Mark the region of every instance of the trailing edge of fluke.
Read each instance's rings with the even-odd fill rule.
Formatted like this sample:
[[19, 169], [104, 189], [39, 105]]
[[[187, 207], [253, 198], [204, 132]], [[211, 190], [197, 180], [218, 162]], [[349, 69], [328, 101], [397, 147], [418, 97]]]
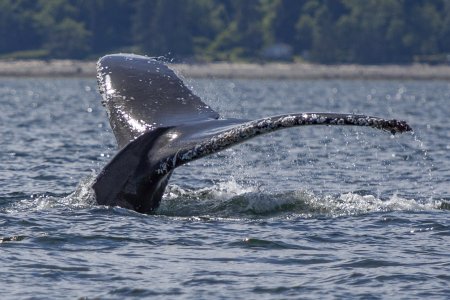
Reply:
[[406, 122], [362, 115], [331, 113], [296, 113], [262, 118], [257, 120], [221, 119], [218, 114], [188, 89], [179, 77], [166, 65], [160, 61], [148, 57], [129, 54], [115, 54], [102, 57], [97, 64], [97, 77], [103, 104], [106, 108], [111, 126], [120, 150], [98, 175], [92, 186], [95, 192], [97, 203], [101, 205], [118, 206], [144, 213], [151, 213], [158, 207], [171, 175], [175, 168], [192, 161], [220, 151], [263, 134], [290, 127], [312, 125], [340, 125], [367, 126], [387, 131], [395, 134], [413, 130]]

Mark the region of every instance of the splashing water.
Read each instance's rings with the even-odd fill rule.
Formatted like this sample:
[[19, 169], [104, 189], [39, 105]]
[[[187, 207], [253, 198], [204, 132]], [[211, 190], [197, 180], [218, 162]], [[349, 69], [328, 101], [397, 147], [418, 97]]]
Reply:
[[449, 109], [450, 85], [446, 82], [324, 81], [201, 80], [189, 83], [206, 102], [225, 116], [250, 119], [296, 111], [329, 111], [363, 113], [408, 120], [415, 130], [415, 135], [394, 136], [363, 129], [306, 128], [269, 135], [182, 167], [175, 171], [159, 209], [154, 215], [144, 215], [125, 209], [96, 206], [90, 187], [97, 171], [109, 161], [117, 150], [93, 80], [69, 79], [0, 79], [0, 133], [2, 137], [0, 179], [0, 281], [8, 287], [2, 291], [2, 299], [57, 298], [61, 297], [118, 299], [138, 297], [175, 298], [331, 298], [445, 298], [450, 294], [448, 261], [450, 229], [449, 219], [450, 145]]

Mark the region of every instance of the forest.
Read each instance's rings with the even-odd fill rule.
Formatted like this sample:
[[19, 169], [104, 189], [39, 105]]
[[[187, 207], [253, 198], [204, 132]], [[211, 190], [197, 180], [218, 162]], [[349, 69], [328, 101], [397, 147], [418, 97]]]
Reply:
[[[406, 64], [414, 62], [450, 63], [450, 0], [223, 0], [0, 0], [0, 59], [51, 59], [55, 58], [94, 59], [106, 53], [117, 52], [129, 52], [164, 57], [171, 60], [186, 62], [231, 61], [246, 61], [259, 62], [269, 59], [281, 59], [329, 64], [346, 63], [369, 64]], [[281, 51], [281, 55], [268, 55], [267, 48]]]

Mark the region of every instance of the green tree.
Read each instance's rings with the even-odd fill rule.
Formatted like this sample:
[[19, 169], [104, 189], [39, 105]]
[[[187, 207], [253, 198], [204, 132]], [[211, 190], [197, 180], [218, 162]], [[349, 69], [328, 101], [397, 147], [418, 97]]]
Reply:
[[97, 55], [111, 51], [117, 51], [132, 47], [134, 41], [131, 34], [132, 17], [134, 13], [134, 2], [126, 0], [77, 0], [75, 5], [81, 10], [77, 20], [83, 23], [85, 28], [90, 34], [89, 44], [93, 52]]
[[263, 17], [262, 26], [265, 44], [268, 45], [275, 43], [285, 43], [294, 46], [296, 43], [296, 30], [295, 26], [297, 22], [303, 6], [307, 1], [305, 0], [264, 0], [262, 4]]
[[314, 0], [310, 0], [302, 7], [301, 14], [296, 25], [296, 38], [297, 44], [295, 48], [298, 51], [306, 52], [313, 61], [324, 63], [332, 63], [341, 61], [341, 50], [338, 33], [335, 26], [340, 17], [346, 12], [345, 8], [339, 0], [328, 0], [322, 1]]
[[342, 0], [349, 12], [339, 20], [336, 25], [345, 56], [342, 60], [346, 62], [369, 63], [389, 63], [395, 61], [406, 61], [408, 58], [403, 55], [405, 48], [402, 42], [402, 34], [405, 29], [402, 1], [394, 0], [369, 0], [365, 1], [349, 0]]
[[45, 46], [53, 57], [58, 58], [83, 58], [89, 53], [90, 47], [89, 43], [90, 33], [85, 28], [83, 24], [72, 19], [67, 18], [58, 23], [52, 28], [50, 37], [48, 36]]
[[214, 53], [218, 59], [228, 59], [235, 60], [245, 58], [254, 58], [259, 56], [260, 51], [264, 45], [263, 41], [261, 4], [260, 1], [238, 1], [230, 1], [229, 11], [231, 16], [230, 21], [222, 32], [220, 32], [208, 48], [209, 52]]
[[442, 12], [442, 24], [440, 29], [439, 30], [439, 34], [438, 43], [440, 51], [444, 53], [447, 53], [447, 55], [450, 55], [450, 0], [444, 0], [444, 1], [441, 12]]
[[82, 22], [77, 20], [80, 14], [80, 10], [76, 5], [78, 1], [50, 0], [40, 0], [37, 11], [34, 17], [38, 30], [43, 37], [43, 47], [48, 50], [51, 57], [60, 58], [83, 58], [88, 54], [91, 48], [89, 43], [90, 33]]
[[109, 52], [138, 50], [148, 55], [180, 57], [184, 60], [194, 57], [198, 60], [251, 60], [259, 57], [261, 49], [274, 43], [285, 43], [293, 46], [294, 52], [316, 62], [325, 63], [386, 63], [411, 62], [416, 56], [445, 58], [450, 52], [450, 0], [244, 0], [53, 0], [0, 0], [0, 54], [14, 53], [13, 57], [20, 53], [30, 56], [68, 58], [83, 58], [96, 56]]
[[0, 0], [0, 53], [5, 53], [17, 51], [21, 51], [40, 48], [42, 39], [40, 34], [38, 33], [34, 19], [34, 11], [37, 9], [38, 5], [34, 0]]
[[141, 0], [136, 3], [136, 14], [134, 17], [133, 29], [135, 40], [142, 50], [148, 54], [158, 56], [172, 54], [176, 56], [185, 56], [193, 54], [193, 39], [190, 33], [189, 10], [194, 1], [166, 0], [159, 0], [151, 1]]
[[421, 1], [416, 3], [416, 5], [412, 6], [405, 3], [405, 10], [408, 9], [408, 19], [407, 17], [408, 27], [404, 39], [404, 43], [408, 48], [409, 55], [435, 54], [439, 52], [439, 33], [443, 25], [442, 14], [437, 10], [443, 7], [438, 8], [437, 5], [440, 1], [425, 2]]
[[213, 0], [197, 0], [194, 5], [191, 6], [190, 13], [190, 21], [191, 32], [196, 59], [201, 61], [210, 59], [208, 51], [208, 47], [226, 27], [228, 20], [227, 1]]

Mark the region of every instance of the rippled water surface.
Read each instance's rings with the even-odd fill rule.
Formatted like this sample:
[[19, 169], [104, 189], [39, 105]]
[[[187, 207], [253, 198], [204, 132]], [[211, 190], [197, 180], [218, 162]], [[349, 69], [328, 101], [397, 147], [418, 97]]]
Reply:
[[416, 133], [396, 136], [369, 128], [306, 127], [290, 129], [264, 136], [176, 170], [159, 209], [155, 215], [143, 215], [125, 209], [96, 206], [88, 186], [96, 173], [116, 153], [116, 146], [93, 79], [4, 79], [0, 81], [0, 229], [0, 280], [3, 299], [93, 298], [108, 299], [141, 298], [162, 298], [215, 299], [219, 298], [278, 299], [359, 298], [363, 299], [420, 298], [448, 299], [450, 292], [450, 121], [450, 86], [449, 82], [405, 81], [355, 81], [187, 80], [192, 89], [223, 116], [249, 118], [293, 112], [312, 111], [353, 112], [408, 120]]

